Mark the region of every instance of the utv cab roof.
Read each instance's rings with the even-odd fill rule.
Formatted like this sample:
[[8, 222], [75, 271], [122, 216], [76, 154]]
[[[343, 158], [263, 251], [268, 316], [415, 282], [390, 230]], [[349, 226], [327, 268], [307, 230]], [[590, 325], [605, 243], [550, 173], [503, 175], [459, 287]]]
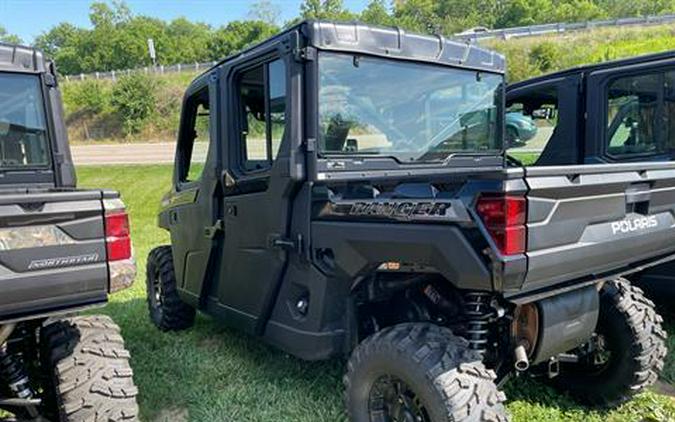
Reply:
[[47, 71], [47, 62], [44, 57], [43, 53], [31, 47], [0, 43], [0, 71], [30, 73], [42, 73]]
[[312, 47], [321, 50], [361, 54], [467, 68], [483, 71], [503, 74], [505, 70], [505, 59], [501, 54], [469, 44], [451, 40], [439, 35], [432, 36], [409, 33], [399, 28], [373, 26], [354, 22], [310, 21], [302, 22], [281, 32], [273, 37], [232, 56], [226, 58], [213, 67], [234, 64], [258, 52], [298, 30], [304, 37], [299, 47]]
[[561, 71], [547, 74], [511, 84], [509, 84], [508, 89], [513, 90], [517, 89], [537, 83], [582, 73], [590, 73], [595, 71], [620, 67], [624, 67], [675, 59], [675, 49], [667, 52], [643, 55], [624, 59], [612, 60], [599, 63], [574, 67]]

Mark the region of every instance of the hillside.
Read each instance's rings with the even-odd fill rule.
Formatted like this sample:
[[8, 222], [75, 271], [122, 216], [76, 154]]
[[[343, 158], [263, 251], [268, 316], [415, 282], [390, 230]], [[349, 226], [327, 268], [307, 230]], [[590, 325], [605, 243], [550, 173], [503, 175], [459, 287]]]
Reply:
[[[156, 76], [138, 75], [120, 78], [117, 82], [106, 80], [71, 81], [62, 83], [70, 137], [75, 142], [109, 141], [116, 142], [145, 142], [173, 140], [178, 125], [182, 93], [195, 74], [191, 73]], [[611, 28], [527, 38], [484, 41], [483, 45], [506, 54], [508, 66], [508, 80], [512, 82], [578, 65], [675, 49], [675, 25], [664, 26]]]

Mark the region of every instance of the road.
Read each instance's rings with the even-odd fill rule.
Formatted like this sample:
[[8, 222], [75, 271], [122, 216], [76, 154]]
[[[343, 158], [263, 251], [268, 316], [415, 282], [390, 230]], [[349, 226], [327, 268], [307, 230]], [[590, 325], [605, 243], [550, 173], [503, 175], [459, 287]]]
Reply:
[[[71, 151], [73, 156], [73, 160], [76, 165], [97, 165], [120, 164], [152, 164], [173, 163], [175, 151], [175, 143], [127, 143], [125, 144], [105, 144], [83, 145], [75, 145], [71, 146]], [[198, 161], [202, 162], [205, 160], [207, 144], [203, 143], [196, 143], [195, 156], [193, 161]]]
[[[163, 164], [174, 163], [175, 143], [165, 142], [158, 143], [133, 143], [77, 145], [71, 146], [74, 163], [78, 165], [140, 164]], [[533, 139], [529, 140], [521, 147], [513, 148], [512, 151], [529, 152], [541, 152], [552, 134], [552, 128], [546, 127], [541, 127], [538, 133]], [[387, 145], [385, 141], [376, 136], [366, 135], [360, 135], [360, 148]], [[194, 162], [204, 162], [208, 145], [204, 142], [196, 142]], [[252, 146], [263, 145], [259, 142], [251, 142]]]

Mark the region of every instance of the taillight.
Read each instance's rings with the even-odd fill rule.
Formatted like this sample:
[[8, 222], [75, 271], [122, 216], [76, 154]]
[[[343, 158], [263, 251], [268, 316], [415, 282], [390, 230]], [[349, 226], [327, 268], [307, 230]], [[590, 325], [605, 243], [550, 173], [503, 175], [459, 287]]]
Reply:
[[105, 211], [105, 232], [108, 261], [118, 261], [132, 258], [132, 248], [130, 234], [128, 215], [121, 201], [117, 200], [111, 200], [106, 202]]
[[512, 255], [525, 253], [526, 247], [526, 229], [527, 203], [525, 198], [521, 196], [517, 196], [501, 194], [483, 194], [479, 198], [476, 204], [476, 211], [481, 218], [492, 238], [499, 250], [504, 255]]

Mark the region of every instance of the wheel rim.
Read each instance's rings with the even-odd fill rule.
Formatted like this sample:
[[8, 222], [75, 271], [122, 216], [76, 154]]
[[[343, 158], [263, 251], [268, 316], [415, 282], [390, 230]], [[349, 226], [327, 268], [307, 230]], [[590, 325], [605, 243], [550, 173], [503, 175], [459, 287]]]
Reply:
[[601, 334], [596, 334], [590, 343], [590, 349], [591, 349], [586, 357], [586, 364], [595, 370], [596, 373], [601, 373], [610, 365], [613, 355], [611, 347], [609, 347], [607, 338]]
[[403, 381], [397, 377], [389, 376], [382, 376], [374, 383], [369, 396], [369, 414], [371, 422], [432, 422], [424, 405], [417, 394]]
[[161, 275], [159, 269], [155, 269], [153, 272], [152, 286], [153, 288], [152, 296], [154, 300], [156, 308], [160, 308], [162, 304], [162, 288]]
[[579, 348], [576, 354], [579, 360], [577, 364], [567, 369], [586, 376], [595, 377], [600, 376], [604, 373], [612, 371], [617, 357], [611, 342], [604, 334], [596, 333], [589, 342]]

